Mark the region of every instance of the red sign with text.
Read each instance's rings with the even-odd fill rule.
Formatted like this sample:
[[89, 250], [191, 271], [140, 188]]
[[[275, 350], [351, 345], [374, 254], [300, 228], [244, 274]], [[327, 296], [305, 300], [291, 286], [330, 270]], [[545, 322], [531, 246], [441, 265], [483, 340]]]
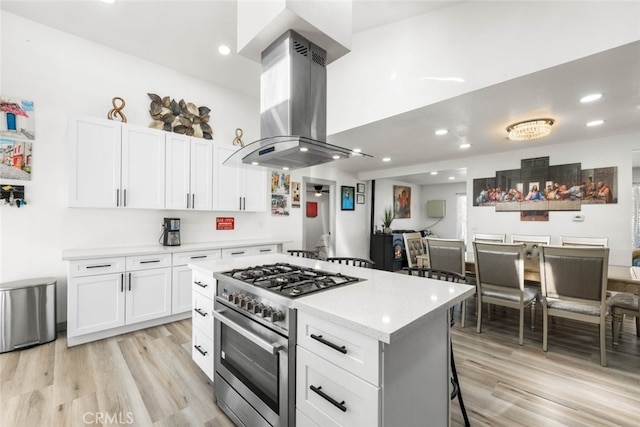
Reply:
[[234, 230], [235, 217], [216, 217], [216, 230]]

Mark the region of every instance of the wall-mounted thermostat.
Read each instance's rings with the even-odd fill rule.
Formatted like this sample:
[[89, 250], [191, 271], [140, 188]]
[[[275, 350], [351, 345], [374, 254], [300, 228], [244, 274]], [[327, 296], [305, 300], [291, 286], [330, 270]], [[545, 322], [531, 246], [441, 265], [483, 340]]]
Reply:
[[584, 215], [574, 215], [573, 217], [573, 221], [576, 222], [580, 222], [584, 221], [585, 218]]

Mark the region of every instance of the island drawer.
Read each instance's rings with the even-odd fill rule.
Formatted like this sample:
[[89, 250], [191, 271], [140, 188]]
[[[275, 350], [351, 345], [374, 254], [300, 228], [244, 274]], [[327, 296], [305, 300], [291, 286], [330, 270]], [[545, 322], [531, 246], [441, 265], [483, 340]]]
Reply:
[[221, 255], [219, 250], [199, 251], [189, 252], [173, 253], [173, 266], [185, 265], [192, 262], [196, 262], [213, 260], [220, 259]]
[[192, 289], [194, 292], [199, 293], [213, 301], [214, 295], [217, 282], [215, 278], [193, 271], [192, 274]]
[[213, 382], [214, 370], [213, 362], [214, 358], [213, 351], [214, 349], [213, 340], [205, 336], [201, 331], [196, 328], [193, 328], [192, 333], [192, 358], [194, 361]]
[[112, 258], [103, 258], [83, 260], [74, 261], [70, 262], [69, 269], [69, 277], [78, 277], [102, 274], [117, 273], [125, 271], [125, 257], [114, 257]]
[[145, 270], [146, 269], [158, 268], [171, 267], [171, 254], [167, 253], [168, 254], [155, 254], [131, 256], [126, 256], [126, 267], [127, 271]]
[[193, 310], [192, 319], [193, 327], [198, 329], [205, 334], [208, 338], [213, 339], [213, 333], [214, 323], [212, 314], [214, 307], [213, 301], [199, 293], [193, 291], [192, 296], [192, 304]]
[[380, 389], [368, 383], [310, 352], [298, 346], [297, 354], [296, 391], [296, 406], [313, 422], [323, 427], [334, 426], [364, 427], [377, 426], [380, 414]]
[[378, 341], [341, 326], [319, 318], [304, 312], [298, 311], [297, 344], [356, 375], [376, 386], [380, 385], [380, 374], [379, 370], [380, 350]]

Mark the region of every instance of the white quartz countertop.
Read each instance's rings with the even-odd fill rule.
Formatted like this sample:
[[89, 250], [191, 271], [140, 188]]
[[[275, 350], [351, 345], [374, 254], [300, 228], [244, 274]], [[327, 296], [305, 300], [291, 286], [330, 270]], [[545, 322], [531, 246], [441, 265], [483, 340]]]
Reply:
[[287, 240], [272, 238], [266, 238], [262, 239], [242, 239], [227, 241], [206, 242], [198, 243], [186, 243], [179, 246], [163, 246], [159, 244], [122, 247], [92, 248], [82, 249], [67, 249], [62, 252], [62, 259], [68, 261], [96, 258], [120, 256], [128, 256], [148, 254], [179, 253], [184, 252], [214, 250], [228, 248], [234, 248], [275, 244], [289, 243], [291, 240]]
[[282, 254], [265, 255], [190, 263], [189, 266], [199, 273], [207, 275], [238, 268], [282, 262], [334, 272], [338, 272], [363, 279], [363, 281], [326, 290], [293, 299], [295, 308], [331, 322], [339, 324], [388, 344], [413, 328], [418, 327], [428, 321], [432, 314], [444, 310], [474, 294], [475, 288], [469, 285], [452, 283], [378, 270], [353, 267], [310, 259], [294, 257]]

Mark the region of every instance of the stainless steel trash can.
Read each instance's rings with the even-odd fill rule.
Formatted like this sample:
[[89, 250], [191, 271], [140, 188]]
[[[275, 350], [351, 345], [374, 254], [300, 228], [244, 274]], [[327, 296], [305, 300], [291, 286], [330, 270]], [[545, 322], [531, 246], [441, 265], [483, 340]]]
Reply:
[[16, 350], [56, 340], [56, 278], [38, 278], [0, 283], [0, 353]]

